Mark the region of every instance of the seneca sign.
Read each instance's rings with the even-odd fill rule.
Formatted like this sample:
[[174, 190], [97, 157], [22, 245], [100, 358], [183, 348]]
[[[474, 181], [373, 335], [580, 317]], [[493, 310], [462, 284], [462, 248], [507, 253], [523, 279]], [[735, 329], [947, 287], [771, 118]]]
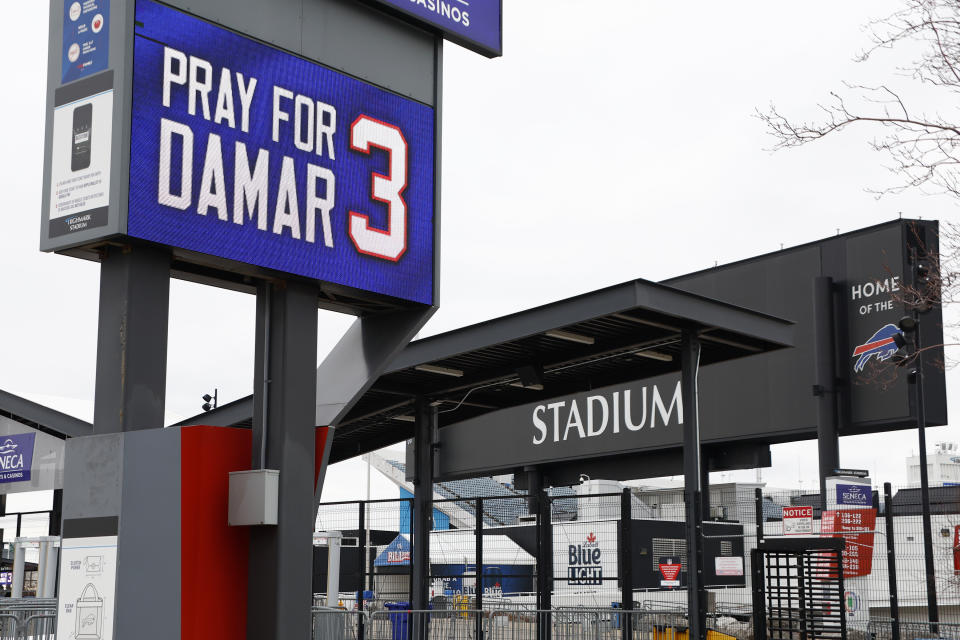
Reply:
[[678, 376], [674, 375], [600, 388], [591, 391], [496, 411], [439, 429], [439, 445], [442, 455], [438, 456], [441, 476], [481, 473], [530, 465], [681, 446], [684, 408]]

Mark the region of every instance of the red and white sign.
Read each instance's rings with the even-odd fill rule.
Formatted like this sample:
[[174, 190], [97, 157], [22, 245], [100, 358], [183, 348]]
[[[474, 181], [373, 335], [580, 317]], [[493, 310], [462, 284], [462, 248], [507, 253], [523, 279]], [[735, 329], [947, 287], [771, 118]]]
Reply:
[[790, 507], [784, 506], [782, 511], [783, 535], [812, 535], [813, 531], [813, 506], [794, 506]]
[[680, 585], [679, 575], [682, 568], [682, 564], [676, 563], [672, 563], [666, 564], [662, 563], [658, 566], [663, 579], [661, 581], [661, 586], [675, 587]]
[[845, 538], [846, 544], [843, 553], [843, 570], [844, 578], [852, 578], [866, 576], [871, 574], [874, 542], [874, 533], [876, 521], [876, 509], [849, 509], [824, 511], [821, 522], [821, 534]]

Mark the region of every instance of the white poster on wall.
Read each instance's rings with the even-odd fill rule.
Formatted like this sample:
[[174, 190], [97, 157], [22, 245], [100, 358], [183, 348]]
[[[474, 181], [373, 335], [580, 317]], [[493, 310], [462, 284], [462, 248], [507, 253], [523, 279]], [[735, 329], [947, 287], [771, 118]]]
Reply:
[[60, 582], [57, 624], [57, 640], [112, 640], [115, 600], [117, 545], [117, 536], [63, 539], [61, 551]]

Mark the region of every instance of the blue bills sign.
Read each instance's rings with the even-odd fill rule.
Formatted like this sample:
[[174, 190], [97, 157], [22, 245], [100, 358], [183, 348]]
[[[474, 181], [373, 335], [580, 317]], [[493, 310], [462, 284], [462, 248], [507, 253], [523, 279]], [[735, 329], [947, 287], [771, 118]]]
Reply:
[[164, 245], [418, 303], [433, 303], [434, 235], [435, 114], [432, 108], [148, 0], [138, 0], [136, 7], [128, 235]]
[[394, 8], [439, 31], [448, 39], [489, 57], [502, 56], [502, 0], [375, 0], [381, 4]]
[[0, 483], [29, 481], [32, 466], [35, 437], [34, 433], [0, 436]]

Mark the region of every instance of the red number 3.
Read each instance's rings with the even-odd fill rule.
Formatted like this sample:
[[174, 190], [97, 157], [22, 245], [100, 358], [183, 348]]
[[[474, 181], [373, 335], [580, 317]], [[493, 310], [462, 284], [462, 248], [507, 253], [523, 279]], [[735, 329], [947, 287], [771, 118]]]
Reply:
[[351, 149], [369, 155], [373, 146], [389, 153], [389, 175], [373, 173], [371, 189], [373, 199], [388, 204], [388, 221], [386, 230], [370, 227], [369, 216], [353, 211], [349, 211], [349, 235], [359, 253], [397, 262], [407, 249], [407, 207], [402, 195], [407, 185], [407, 142], [399, 128], [362, 114], [351, 124]]

